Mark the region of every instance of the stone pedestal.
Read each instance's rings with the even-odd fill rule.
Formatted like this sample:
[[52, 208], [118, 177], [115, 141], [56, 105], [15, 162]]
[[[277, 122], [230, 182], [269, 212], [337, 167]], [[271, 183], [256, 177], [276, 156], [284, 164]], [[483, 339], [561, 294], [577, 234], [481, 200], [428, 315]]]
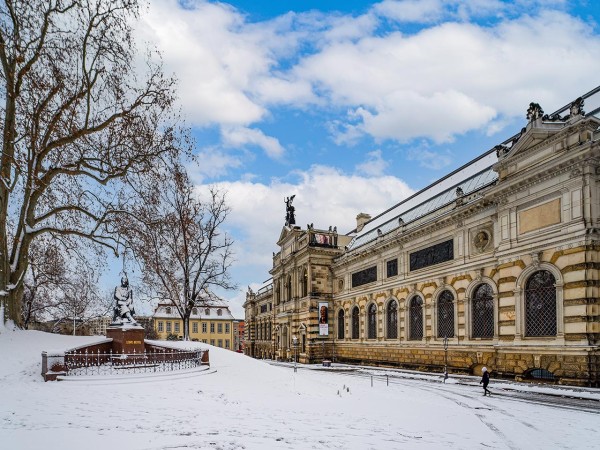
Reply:
[[111, 326], [107, 328], [106, 336], [113, 339], [112, 348], [113, 353], [143, 353], [145, 349], [144, 339], [145, 331], [143, 327], [139, 326], [130, 327], [126, 326]]

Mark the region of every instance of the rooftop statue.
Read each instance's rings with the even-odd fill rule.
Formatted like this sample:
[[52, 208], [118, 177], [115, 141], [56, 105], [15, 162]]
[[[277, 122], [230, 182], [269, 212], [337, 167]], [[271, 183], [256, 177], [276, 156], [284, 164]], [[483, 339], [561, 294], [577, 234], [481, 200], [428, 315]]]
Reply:
[[295, 210], [294, 206], [292, 206], [293, 199], [295, 198], [295, 195], [290, 196], [292, 197], [288, 197], [284, 200], [286, 204], [286, 220], [285, 225], [288, 226], [295, 225]]

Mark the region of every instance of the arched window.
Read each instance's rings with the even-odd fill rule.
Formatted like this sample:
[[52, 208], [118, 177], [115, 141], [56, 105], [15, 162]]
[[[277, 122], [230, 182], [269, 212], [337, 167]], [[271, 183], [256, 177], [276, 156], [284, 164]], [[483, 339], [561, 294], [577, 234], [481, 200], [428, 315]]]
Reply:
[[368, 314], [368, 339], [377, 339], [377, 306], [373, 303], [369, 305]]
[[344, 339], [345, 329], [345, 325], [344, 321], [345, 317], [344, 310], [340, 309], [338, 313], [338, 320], [337, 324], [338, 326], [338, 339]]
[[167, 307], [166, 310], [166, 314], [171, 314], [171, 307]]
[[409, 311], [409, 339], [414, 340], [421, 340], [423, 337], [423, 309], [422, 311], [423, 300], [418, 296], [414, 296], [410, 302]]
[[208, 308], [205, 309], [205, 314], [206, 316], [210, 315], [210, 309]]
[[359, 310], [358, 306], [355, 306], [352, 311], [352, 339], [359, 339]]
[[217, 315], [220, 316], [222, 315], [222, 310], [220, 309], [217, 310]]
[[534, 273], [527, 281], [525, 291], [525, 336], [555, 336], [557, 332], [556, 297], [555, 278], [552, 273], [546, 270], [542, 270]]
[[305, 269], [303, 273], [302, 280], [302, 297], [304, 297], [308, 295], [308, 273], [306, 269]]
[[437, 312], [438, 322], [438, 338], [448, 337], [449, 338], [454, 337], [454, 304], [453, 302], [454, 298], [452, 293], [448, 290], [444, 290], [438, 297], [438, 308]]
[[386, 314], [387, 320], [387, 339], [397, 339], [398, 335], [398, 308], [397, 303], [394, 299], [388, 303], [387, 308]]
[[287, 280], [286, 289], [286, 301], [290, 301], [292, 298], [292, 280], [291, 276], [288, 276]]
[[192, 310], [192, 314], [194, 315], [198, 315], [198, 311], [197, 308], [193, 308]]
[[279, 282], [276, 283], [275, 296], [275, 304], [277, 305], [280, 303], [281, 299], [281, 287]]
[[494, 335], [494, 309], [493, 292], [491, 286], [488, 284], [480, 284], [474, 291], [472, 299], [471, 312], [472, 320], [472, 338], [478, 338], [491, 339]]

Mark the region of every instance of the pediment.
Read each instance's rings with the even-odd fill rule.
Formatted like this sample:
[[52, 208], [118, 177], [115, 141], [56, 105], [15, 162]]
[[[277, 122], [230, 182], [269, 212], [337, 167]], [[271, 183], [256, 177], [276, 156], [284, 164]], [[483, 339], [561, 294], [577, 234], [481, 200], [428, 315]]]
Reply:
[[497, 146], [497, 152], [499, 161], [507, 160], [526, 153], [531, 149], [539, 145], [561, 131], [565, 127], [565, 123], [546, 123], [541, 120], [537, 120], [528, 124], [513, 141], [511, 147], [503, 146]]
[[289, 238], [289, 237], [294, 235], [294, 228], [286, 226], [283, 226], [278, 239], [277, 244], [277, 245], [282, 246]]

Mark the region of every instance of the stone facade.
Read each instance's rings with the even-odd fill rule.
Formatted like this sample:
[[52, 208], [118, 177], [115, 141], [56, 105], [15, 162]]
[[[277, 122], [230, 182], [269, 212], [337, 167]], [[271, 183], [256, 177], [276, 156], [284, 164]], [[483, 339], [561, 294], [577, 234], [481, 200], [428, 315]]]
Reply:
[[[273, 257], [272, 281], [256, 294], [249, 292], [246, 300], [247, 355], [290, 360], [296, 351], [300, 362], [314, 362], [323, 359], [441, 371], [447, 366], [450, 372], [477, 373], [484, 364], [498, 376], [522, 379], [543, 379], [568, 384], [599, 386], [600, 382], [600, 251], [600, 120], [593, 115], [586, 115], [573, 104], [564, 118], [558, 112], [550, 116], [532, 115], [525, 128], [518, 134], [453, 173], [375, 218], [360, 214], [356, 229], [344, 236], [335, 231], [285, 226], [277, 243], [280, 249]], [[317, 308], [325, 302], [329, 309], [327, 334], [323, 336]]]

